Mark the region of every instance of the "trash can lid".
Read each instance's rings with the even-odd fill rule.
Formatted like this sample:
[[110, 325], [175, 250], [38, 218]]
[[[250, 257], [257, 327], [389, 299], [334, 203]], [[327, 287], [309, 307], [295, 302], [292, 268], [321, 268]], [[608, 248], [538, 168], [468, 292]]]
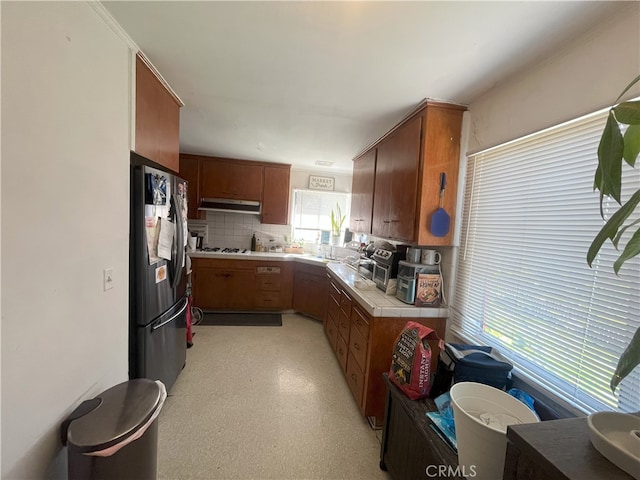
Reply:
[[68, 431], [68, 441], [80, 452], [87, 453], [106, 449], [124, 440], [138, 431], [150, 418], [156, 410], [161, 397], [161, 387], [151, 379], [133, 379], [117, 385], [101, 393], [96, 397], [102, 401], [96, 408], [87, 414], [71, 422]]

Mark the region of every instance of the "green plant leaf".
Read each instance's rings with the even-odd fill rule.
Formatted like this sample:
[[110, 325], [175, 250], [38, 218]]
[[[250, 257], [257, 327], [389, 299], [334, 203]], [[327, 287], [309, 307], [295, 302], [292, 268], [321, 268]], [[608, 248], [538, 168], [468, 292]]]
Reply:
[[623, 263], [627, 260], [634, 257], [640, 253], [640, 229], [638, 229], [632, 236], [627, 243], [622, 253], [614, 263], [612, 268], [617, 275]]
[[640, 75], [639, 75], [633, 80], [632, 80], [622, 92], [619, 96], [614, 103], [618, 103], [619, 101], [629, 89], [633, 87], [633, 85], [634, 85], [640, 81]]
[[598, 252], [606, 240], [607, 238], [614, 239], [619, 228], [633, 211], [640, 202], [640, 190], [638, 190], [630, 197], [628, 201], [617, 210], [605, 224], [595, 237], [587, 253], [587, 262], [590, 267]]
[[612, 241], [612, 242], [617, 250], [618, 248], [618, 244], [622, 236], [627, 229], [639, 223], [640, 223], [640, 218], [631, 223], [631, 224], [627, 225], [619, 230], [616, 236]]
[[620, 205], [621, 177], [622, 172], [621, 167], [624, 142], [619, 126], [612, 112], [610, 111], [600, 142], [598, 149], [598, 159], [601, 177], [600, 190], [604, 195], [612, 196]]
[[594, 176], [594, 183], [593, 188], [595, 192], [596, 189], [601, 190], [602, 188], [601, 181], [602, 183], [602, 177], [600, 165], [598, 165]]
[[624, 144], [623, 157], [628, 164], [632, 167], [634, 167], [637, 158], [640, 152], [640, 125], [630, 125], [627, 129], [625, 133], [623, 138]]
[[640, 124], [640, 101], [634, 101], [630, 102], [623, 102], [612, 109], [618, 122], [620, 122], [629, 125], [636, 125]]
[[619, 359], [616, 369], [611, 379], [610, 384], [611, 390], [613, 393], [619, 384], [640, 362], [640, 328], [637, 329], [631, 341]]
[[337, 215], [332, 209], [330, 217], [332, 228], [332, 235], [340, 235], [340, 231], [342, 230], [342, 226], [346, 218], [346, 215], [342, 215], [340, 206], [337, 202], [336, 207]]

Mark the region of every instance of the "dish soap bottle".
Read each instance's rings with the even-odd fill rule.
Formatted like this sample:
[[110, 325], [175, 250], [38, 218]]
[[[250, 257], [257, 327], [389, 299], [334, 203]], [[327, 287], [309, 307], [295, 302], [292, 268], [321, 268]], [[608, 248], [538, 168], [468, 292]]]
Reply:
[[251, 239], [251, 251], [254, 252], [256, 251], [256, 237], [254, 232]]

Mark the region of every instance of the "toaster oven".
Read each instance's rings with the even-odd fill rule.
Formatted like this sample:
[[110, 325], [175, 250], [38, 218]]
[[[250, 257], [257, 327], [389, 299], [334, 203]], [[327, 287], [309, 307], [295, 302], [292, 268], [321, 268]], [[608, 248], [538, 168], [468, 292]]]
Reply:
[[439, 270], [438, 266], [427, 265], [419, 263], [414, 263], [403, 261], [399, 261], [396, 288], [396, 298], [407, 304], [414, 304], [417, 285], [417, 280], [418, 274], [425, 273], [439, 274]]

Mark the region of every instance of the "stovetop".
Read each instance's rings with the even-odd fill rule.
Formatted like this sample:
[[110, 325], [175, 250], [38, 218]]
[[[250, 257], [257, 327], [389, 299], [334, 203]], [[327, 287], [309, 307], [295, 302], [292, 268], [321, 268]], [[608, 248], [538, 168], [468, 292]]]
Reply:
[[206, 247], [201, 250], [203, 252], [219, 253], [238, 254], [249, 254], [250, 250], [249, 249], [230, 247], [220, 248], [222, 247]]

